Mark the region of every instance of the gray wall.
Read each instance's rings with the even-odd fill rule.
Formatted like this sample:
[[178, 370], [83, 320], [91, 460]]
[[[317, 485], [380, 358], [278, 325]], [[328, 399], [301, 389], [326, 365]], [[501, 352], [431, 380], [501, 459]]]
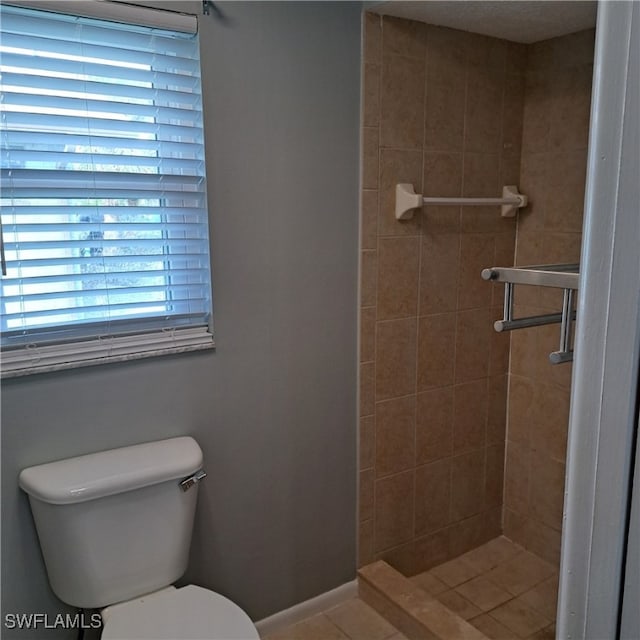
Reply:
[[[220, 3], [227, 20], [200, 19], [217, 350], [8, 380], [2, 387], [2, 612], [65, 612], [49, 589], [27, 501], [16, 485], [20, 468], [92, 451], [184, 434], [193, 435], [203, 447], [208, 477], [201, 487], [191, 560], [186, 579], [228, 595], [256, 620], [355, 578], [356, 445], [356, 313], [358, 195], [360, 3]], [[40, 631], [19, 637], [76, 637], [74, 632]], [[3, 639], [18, 635], [3, 629]]]

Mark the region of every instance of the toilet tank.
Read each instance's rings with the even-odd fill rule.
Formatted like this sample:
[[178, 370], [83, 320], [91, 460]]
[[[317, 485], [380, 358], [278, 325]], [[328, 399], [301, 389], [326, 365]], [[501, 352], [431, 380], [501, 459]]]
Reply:
[[170, 585], [186, 571], [195, 510], [198, 484], [194, 484], [185, 491], [179, 483], [202, 468], [202, 451], [192, 437], [179, 437], [86, 455], [27, 468], [20, 473], [19, 484], [28, 495], [51, 587], [60, 599], [70, 605], [82, 608], [99, 608], [146, 594]]

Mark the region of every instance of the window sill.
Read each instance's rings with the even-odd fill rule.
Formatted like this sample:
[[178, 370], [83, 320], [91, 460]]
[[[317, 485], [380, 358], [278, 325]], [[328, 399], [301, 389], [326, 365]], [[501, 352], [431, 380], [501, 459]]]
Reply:
[[215, 349], [212, 333], [199, 328], [172, 332], [159, 332], [148, 335], [101, 339], [69, 344], [38, 347], [32, 344], [24, 348], [3, 352], [1, 359], [1, 379], [9, 379], [31, 375], [119, 362], [124, 362], [159, 356]]

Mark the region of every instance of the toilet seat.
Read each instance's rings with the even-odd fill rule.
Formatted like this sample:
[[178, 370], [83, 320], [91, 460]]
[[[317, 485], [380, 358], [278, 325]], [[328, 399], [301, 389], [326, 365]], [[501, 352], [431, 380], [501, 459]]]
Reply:
[[260, 640], [257, 630], [248, 616], [241, 608], [223, 596], [192, 584], [178, 589], [170, 588], [130, 601], [111, 606], [102, 611], [103, 629], [101, 640]]

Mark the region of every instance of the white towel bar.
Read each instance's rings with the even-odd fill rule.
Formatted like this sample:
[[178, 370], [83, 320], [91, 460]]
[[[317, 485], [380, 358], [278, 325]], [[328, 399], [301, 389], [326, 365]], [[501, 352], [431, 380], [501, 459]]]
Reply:
[[503, 186], [502, 198], [438, 197], [426, 197], [415, 193], [413, 185], [406, 183], [396, 184], [396, 204], [395, 211], [396, 219], [401, 220], [412, 219], [415, 209], [428, 205], [469, 206], [501, 206], [501, 216], [506, 217], [513, 217], [518, 209], [527, 206], [527, 196], [519, 193], [517, 186]]

